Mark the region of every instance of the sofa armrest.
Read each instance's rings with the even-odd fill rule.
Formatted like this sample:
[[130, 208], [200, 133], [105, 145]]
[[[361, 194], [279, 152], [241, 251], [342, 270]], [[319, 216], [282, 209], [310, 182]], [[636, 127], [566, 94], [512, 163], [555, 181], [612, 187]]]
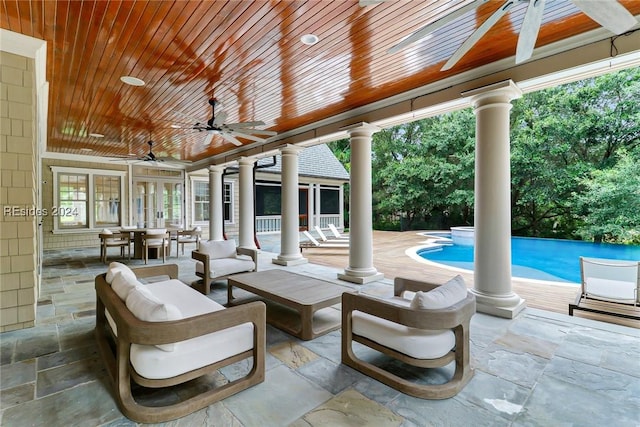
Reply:
[[152, 277], [165, 275], [172, 279], [177, 279], [179, 270], [177, 264], [165, 264], [161, 265], [153, 266], [135, 267], [131, 269], [135, 274], [137, 278]]
[[209, 255], [206, 254], [198, 251], [199, 250], [193, 250], [192, 253], [192, 259], [194, 259], [198, 261], [203, 262], [203, 264], [208, 265], [209, 263]]
[[417, 309], [401, 306], [381, 299], [361, 294], [342, 293], [342, 302], [343, 322], [348, 321], [355, 310], [410, 327], [429, 330], [451, 329], [462, 324], [468, 324], [476, 309], [475, 297], [470, 294], [463, 300], [449, 307], [441, 309]]

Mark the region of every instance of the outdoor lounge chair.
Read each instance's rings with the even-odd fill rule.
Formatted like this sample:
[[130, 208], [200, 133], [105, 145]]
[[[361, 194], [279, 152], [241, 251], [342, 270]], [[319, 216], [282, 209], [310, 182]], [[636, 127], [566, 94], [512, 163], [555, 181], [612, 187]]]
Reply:
[[328, 224], [328, 226], [332, 233], [335, 239], [341, 239], [348, 240], [350, 236], [341, 234], [334, 224]]
[[626, 318], [640, 320], [640, 261], [631, 261], [580, 257], [581, 275], [581, 290], [574, 303], [569, 305], [569, 315], [573, 315], [573, 310], [581, 310], [595, 313], [611, 315]]
[[258, 267], [258, 253], [256, 249], [237, 247], [234, 240], [208, 241], [200, 240], [197, 249], [192, 251], [192, 257], [195, 261], [195, 274], [203, 280], [193, 285], [195, 287], [205, 295], [209, 294], [212, 282], [225, 279], [234, 274], [257, 271]]
[[311, 235], [308, 231], [304, 230], [303, 233], [308, 240], [309, 241], [304, 241], [300, 242], [300, 248], [349, 248], [349, 241], [332, 241], [320, 242]]
[[339, 239], [331, 237], [327, 237], [319, 226], [315, 226], [315, 229], [317, 233], [322, 241], [323, 242], [338, 242], [343, 243], [348, 242], [348, 237], [347, 240], [341, 238]]
[[[474, 375], [470, 363], [470, 349], [469, 334], [470, 320], [476, 310], [475, 296], [468, 291], [460, 275], [441, 286], [397, 277], [394, 282], [394, 298], [382, 299], [361, 294], [344, 293], [342, 299], [342, 363], [347, 365], [399, 391], [422, 399], [444, 399], [456, 395]], [[425, 383], [413, 379], [423, 374], [414, 368], [405, 369], [394, 363], [366, 361], [373, 356], [366, 353], [360, 359], [352, 347], [352, 340], [418, 369], [443, 367], [455, 361], [455, 371], [449, 381], [442, 384]], [[396, 367], [403, 372], [411, 372], [408, 377], [398, 375], [382, 367]]]

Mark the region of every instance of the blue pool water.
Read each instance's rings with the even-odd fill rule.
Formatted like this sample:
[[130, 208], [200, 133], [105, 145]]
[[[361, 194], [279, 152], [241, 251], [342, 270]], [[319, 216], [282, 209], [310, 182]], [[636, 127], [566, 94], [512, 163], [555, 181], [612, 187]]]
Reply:
[[[539, 238], [512, 237], [512, 276], [532, 279], [580, 283], [580, 277], [579, 256], [589, 257], [628, 260], [640, 260], [640, 246], [636, 246], [566, 240]], [[473, 246], [454, 244], [450, 246], [443, 246], [441, 250], [422, 250], [417, 253], [424, 259], [462, 269], [473, 270], [474, 250]]]

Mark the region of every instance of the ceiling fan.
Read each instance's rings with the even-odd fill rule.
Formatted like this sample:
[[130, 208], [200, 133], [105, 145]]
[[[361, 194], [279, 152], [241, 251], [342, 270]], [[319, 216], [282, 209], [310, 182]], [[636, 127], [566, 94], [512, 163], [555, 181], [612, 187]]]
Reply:
[[[521, 27], [516, 50], [516, 65], [530, 58], [533, 52], [540, 27], [544, 10], [545, 0], [506, 0], [502, 6], [498, 9], [469, 36], [444, 65], [440, 71], [449, 70], [512, 8], [517, 4], [528, 3], [527, 10]], [[628, 31], [637, 24], [636, 18], [623, 6], [616, 0], [571, 0], [576, 7], [599, 24], [614, 33], [619, 35]], [[492, 0], [475, 0], [470, 3], [419, 29], [389, 49], [388, 53], [394, 54], [407, 46], [425, 37], [449, 23], [461, 17], [467, 13]], [[360, 0], [360, 6], [374, 5], [387, 0]]]
[[149, 152], [143, 155], [144, 156], [134, 157], [129, 156], [123, 158], [131, 160], [137, 160], [137, 162], [142, 162], [165, 163], [176, 163], [181, 164], [192, 163], [187, 160], [179, 160], [172, 157], [158, 157], [153, 153], [152, 148], [154, 143], [152, 140], [148, 140], [147, 143], [149, 147]]
[[208, 100], [212, 108], [212, 117], [205, 123], [197, 123], [191, 128], [195, 130], [207, 132], [207, 137], [204, 144], [209, 144], [215, 135], [219, 135], [229, 142], [237, 146], [241, 146], [244, 144], [237, 138], [241, 138], [257, 142], [264, 142], [268, 137], [276, 135], [278, 133], [273, 131], [256, 129], [255, 127], [266, 125], [261, 121], [257, 121], [234, 123], [228, 124], [224, 123], [227, 117], [226, 112], [221, 112], [216, 116], [215, 107], [220, 104], [214, 97]]

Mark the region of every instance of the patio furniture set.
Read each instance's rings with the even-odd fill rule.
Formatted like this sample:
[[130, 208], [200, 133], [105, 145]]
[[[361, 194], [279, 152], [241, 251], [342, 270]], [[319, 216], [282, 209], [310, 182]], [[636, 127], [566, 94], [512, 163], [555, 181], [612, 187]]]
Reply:
[[[182, 417], [265, 380], [265, 332], [267, 323], [303, 340], [311, 340], [339, 328], [342, 332], [341, 359], [344, 364], [406, 394], [425, 399], [445, 399], [455, 395], [472, 379], [469, 344], [470, 321], [476, 310], [475, 298], [460, 275], [441, 285], [396, 277], [393, 297], [385, 299], [361, 294], [350, 288], [280, 269], [257, 271], [257, 251], [235, 247], [235, 241], [200, 241], [192, 254], [200, 280], [190, 286], [178, 280], [178, 266], [173, 264], [132, 268], [112, 261], [106, 273], [96, 276], [95, 283], [97, 299], [95, 335], [112, 384], [116, 401], [124, 415], [137, 422], [162, 422]], [[575, 305], [570, 306], [570, 314], [576, 309], [612, 313], [601, 304], [630, 304], [637, 309], [640, 278], [638, 263], [606, 262], [583, 259], [583, 289]], [[134, 398], [131, 381], [144, 387], [166, 387], [184, 383], [246, 359], [251, 366], [247, 374], [222, 386], [206, 389], [180, 402], [161, 407], [149, 407]], [[418, 368], [439, 368], [454, 362], [455, 369], [450, 379], [441, 384], [427, 384], [400, 376], [386, 369], [378, 357], [374, 360], [353, 348], [354, 341], [400, 362]], [[227, 279], [227, 304], [223, 306], [207, 297], [212, 281]], [[613, 278], [608, 266], [623, 271]], [[617, 315], [627, 315], [625, 308], [612, 312]], [[151, 283], [143, 284], [138, 280], [153, 277]], [[590, 306], [595, 298], [597, 308]]]
[[[126, 249], [128, 259], [144, 259], [146, 265], [149, 259], [155, 259], [162, 258], [163, 264], [171, 251], [171, 243], [176, 242], [176, 256], [180, 255], [180, 246], [182, 246], [182, 253], [184, 256], [184, 248], [185, 244], [192, 243], [197, 245], [201, 239], [202, 232], [200, 227], [196, 227], [186, 230], [179, 227], [167, 228], [141, 228], [129, 226], [125, 226], [117, 230], [103, 229], [99, 235], [100, 243], [100, 260], [106, 264], [107, 260], [108, 248], [115, 247], [120, 248], [120, 257], [124, 258]], [[133, 256], [131, 253], [131, 244], [133, 244]]]
[[[263, 381], [265, 377], [265, 330], [268, 323], [303, 340], [311, 340], [342, 327], [342, 359], [344, 363], [407, 394], [429, 399], [443, 399], [455, 395], [474, 374], [469, 364], [469, 322], [475, 311], [475, 300], [460, 277], [441, 285], [396, 279], [394, 298], [386, 300], [359, 295], [350, 288], [280, 269], [257, 271], [255, 254], [237, 249], [233, 241], [213, 242], [201, 242], [191, 256], [201, 265], [196, 267], [201, 280], [192, 287], [178, 280], [178, 267], [174, 263], [132, 268], [113, 261], [106, 272], [97, 276], [95, 282], [97, 301], [95, 335], [113, 388], [115, 399], [124, 415], [138, 423], [162, 422], [184, 416]], [[161, 407], [150, 407], [134, 397], [132, 382], [144, 387], [159, 388], [183, 383], [246, 359], [251, 367], [246, 375], [219, 387], [207, 389], [180, 402]], [[426, 385], [413, 383], [357, 357], [350, 345], [354, 340], [408, 364], [419, 367], [440, 367], [455, 361], [455, 373], [448, 383], [441, 385]], [[227, 303], [224, 307], [207, 297], [211, 281], [227, 277]], [[420, 347], [418, 354], [407, 350]], [[139, 280], [151, 277], [145, 285]], [[388, 339], [402, 329], [404, 333]], [[233, 269], [245, 269], [241, 274]]]

